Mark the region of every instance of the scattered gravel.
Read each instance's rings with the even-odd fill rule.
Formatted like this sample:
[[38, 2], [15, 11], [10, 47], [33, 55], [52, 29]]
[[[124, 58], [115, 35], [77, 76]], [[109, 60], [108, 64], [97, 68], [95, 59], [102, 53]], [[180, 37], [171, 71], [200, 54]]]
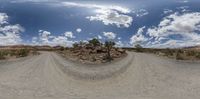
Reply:
[[[87, 66], [69, 62], [58, 55], [52, 52], [43, 52], [41, 55], [32, 57], [17, 61], [8, 63], [0, 63], [0, 99], [200, 99], [200, 63], [196, 63], [180, 62], [157, 57], [153, 55], [129, 52], [127, 57], [123, 60], [112, 64], [108, 64], [103, 66], [97, 67]], [[91, 79], [95, 77], [95, 73], [102, 79]], [[128, 67], [125, 69], [121, 69], [123, 65]], [[112, 72], [114, 72], [115, 76], [111, 76]], [[74, 74], [73, 75], [72, 70], [75, 70]], [[119, 72], [118, 70], [122, 70], [124, 72]], [[130, 58], [131, 55], [135, 58]]]

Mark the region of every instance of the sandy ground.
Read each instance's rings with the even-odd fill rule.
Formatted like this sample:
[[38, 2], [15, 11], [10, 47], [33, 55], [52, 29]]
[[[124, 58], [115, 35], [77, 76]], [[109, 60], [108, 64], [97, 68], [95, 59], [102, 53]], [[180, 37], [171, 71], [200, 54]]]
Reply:
[[[0, 62], [0, 99], [200, 99], [200, 63], [194, 63], [178, 62], [174, 60], [170, 60], [162, 58], [147, 54], [136, 53], [130, 52], [128, 56], [134, 56], [126, 59], [117, 63], [113, 63], [112, 65], [102, 66], [97, 69], [94, 67], [89, 66], [85, 66], [81, 67], [77, 64], [70, 63], [54, 53], [44, 52], [38, 56], [30, 57], [12, 62]], [[78, 73], [83, 76], [74, 75], [72, 71], [74, 68], [77, 74]], [[97, 76], [104, 78], [98, 79], [93, 79], [95, 76], [95, 72]], [[88, 80], [86, 76], [91, 73], [91, 75]], [[95, 69], [90, 69], [86, 73], [87, 68], [93, 68]], [[126, 68], [122, 68], [122, 65], [126, 66]], [[97, 71], [92, 73], [92, 70]], [[109, 75], [114, 73], [114, 76]], [[101, 74], [106, 73], [104, 76]], [[81, 68], [79, 71], [79, 67]]]

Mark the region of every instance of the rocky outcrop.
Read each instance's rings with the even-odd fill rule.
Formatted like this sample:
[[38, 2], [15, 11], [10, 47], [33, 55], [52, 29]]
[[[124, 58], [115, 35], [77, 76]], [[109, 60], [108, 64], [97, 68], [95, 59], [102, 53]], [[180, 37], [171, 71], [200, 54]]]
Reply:
[[[60, 52], [64, 54], [63, 55], [69, 59], [76, 61], [78, 61], [84, 63], [98, 64], [103, 63], [109, 62], [109, 60], [107, 58], [107, 51], [105, 47], [97, 46], [98, 47], [85, 46], [84, 47], [74, 48], [68, 49], [64, 51], [62, 51]], [[110, 53], [111, 53], [111, 56], [113, 60], [115, 60], [126, 56], [127, 55], [125, 50], [120, 48], [113, 48]]]

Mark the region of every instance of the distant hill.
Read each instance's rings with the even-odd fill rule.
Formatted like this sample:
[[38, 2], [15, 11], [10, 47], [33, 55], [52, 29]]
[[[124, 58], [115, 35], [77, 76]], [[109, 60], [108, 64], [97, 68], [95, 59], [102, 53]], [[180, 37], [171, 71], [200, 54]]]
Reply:
[[200, 46], [192, 46], [190, 47], [185, 47], [185, 49], [191, 49], [196, 50], [200, 50]]

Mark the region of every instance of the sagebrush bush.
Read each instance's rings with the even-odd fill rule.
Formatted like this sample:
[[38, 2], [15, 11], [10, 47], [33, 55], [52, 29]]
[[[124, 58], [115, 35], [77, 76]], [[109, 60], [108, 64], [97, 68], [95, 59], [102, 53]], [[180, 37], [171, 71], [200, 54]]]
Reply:
[[98, 46], [102, 45], [101, 44], [99, 40], [95, 38], [93, 39], [88, 41], [89, 43], [90, 44], [95, 47]]
[[199, 51], [196, 55], [196, 58], [200, 59], [200, 53]]
[[196, 54], [197, 53], [193, 50], [189, 50], [187, 51], [186, 52], [187, 56], [195, 56]]
[[176, 60], [184, 60], [184, 59], [182, 55], [183, 51], [181, 50], [177, 50], [176, 53]]
[[0, 60], [3, 59], [5, 59], [5, 53], [2, 51], [0, 51]]
[[168, 56], [173, 56], [174, 53], [173, 50], [169, 49], [165, 49], [167, 50], [164, 50], [165, 55]]
[[30, 51], [31, 50], [25, 49], [19, 49], [17, 52], [17, 57], [23, 57], [28, 56], [28, 55]]
[[66, 49], [64, 47], [60, 47], [60, 51], [64, 51]]

